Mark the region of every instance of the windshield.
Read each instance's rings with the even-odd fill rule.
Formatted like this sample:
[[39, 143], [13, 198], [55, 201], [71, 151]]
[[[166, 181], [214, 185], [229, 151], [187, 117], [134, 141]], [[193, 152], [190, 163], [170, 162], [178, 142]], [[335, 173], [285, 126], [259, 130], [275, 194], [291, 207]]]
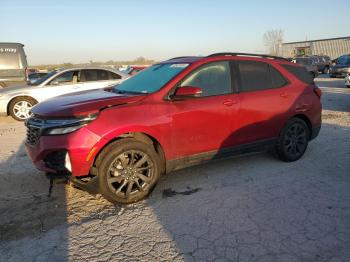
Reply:
[[190, 64], [186, 63], [167, 63], [165, 64], [160, 64], [154, 65], [148, 68], [141, 71], [136, 75], [126, 80], [120, 84], [114, 87], [114, 91], [118, 93], [123, 93], [127, 92], [132, 93], [152, 93], [157, 91], [160, 89], [168, 82], [186, 68]]
[[59, 71], [52, 71], [48, 73], [44, 76], [40, 78], [33, 83], [30, 85], [32, 85], [36, 86], [41, 84], [54, 75]]

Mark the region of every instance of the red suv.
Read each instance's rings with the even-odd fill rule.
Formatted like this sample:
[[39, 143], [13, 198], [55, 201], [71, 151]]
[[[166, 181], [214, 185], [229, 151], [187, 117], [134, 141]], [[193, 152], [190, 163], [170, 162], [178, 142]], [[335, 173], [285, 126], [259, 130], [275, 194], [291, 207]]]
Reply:
[[299, 159], [304, 153], [310, 140], [318, 135], [321, 125], [321, 93], [304, 67], [290, 62], [280, 57], [235, 53], [220, 53], [204, 57], [178, 57], [153, 65], [131, 78], [112, 88], [61, 96], [41, 103], [32, 109], [33, 116], [26, 121], [27, 131], [26, 149], [30, 157], [38, 169], [57, 176], [68, 175], [73, 183], [89, 191], [100, 192], [109, 202], [130, 203], [143, 199], [152, 189], [161, 175], [180, 168], [236, 154], [273, 149], [277, 156], [284, 161], [294, 161]]

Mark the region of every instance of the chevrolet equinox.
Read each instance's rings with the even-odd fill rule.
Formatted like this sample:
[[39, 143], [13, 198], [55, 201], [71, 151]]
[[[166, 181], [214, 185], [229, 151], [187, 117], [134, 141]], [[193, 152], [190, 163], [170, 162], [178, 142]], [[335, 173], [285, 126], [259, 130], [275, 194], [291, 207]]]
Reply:
[[106, 89], [60, 96], [43, 102], [32, 108], [33, 116], [26, 121], [27, 131], [26, 147], [28, 154], [38, 169], [55, 176], [67, 176], [75, 185], [88, 191], [100, 193], [109, 201], [120, 203], [130, 203], [138, 201], [146, 197], [155, 185], [161, 175], [177, 169], [237, 154], [272, 150], [279, 159], [289, 162], [297, 160], [302, 157], [310, 141], [318, 135], [321, 125], [321, 90], [315, 86], [312, 78], [305, 68], [280, 57], [262, 55], [235, 53], [218, 53], [203, 57], [178, 57], [153, 65], [118, 85]]

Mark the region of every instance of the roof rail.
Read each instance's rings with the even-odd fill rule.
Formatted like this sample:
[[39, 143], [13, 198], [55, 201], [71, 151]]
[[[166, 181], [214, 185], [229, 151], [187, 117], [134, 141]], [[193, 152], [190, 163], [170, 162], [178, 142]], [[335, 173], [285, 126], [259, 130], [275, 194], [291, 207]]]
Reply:
[[247, 56], [258, 57], [271, 59], [275, 59], [288, 61], [287, 59], [282, 57], [269, 55], [261, 54], [242, 53], [237, 53], [224, 52], [220, 53], [215, 53], [208, 56], [207, 57], [224, 56]]
[[168, 59], [167, 61], [172, 60], [186, 58], [196, 57], [194, 56], [179, 56], [181, 57], [176, 57]]

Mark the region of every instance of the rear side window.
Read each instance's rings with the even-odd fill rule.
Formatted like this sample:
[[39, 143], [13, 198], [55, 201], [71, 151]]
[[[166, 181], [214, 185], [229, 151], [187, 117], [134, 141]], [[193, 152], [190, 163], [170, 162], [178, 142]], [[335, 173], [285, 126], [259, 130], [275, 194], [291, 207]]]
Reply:
[[270, 72], [270, 68], [269, 64], [263, 62], [249, 61], [239, 61], [238, 66], [241, 78], [241, 92], [254, 91], [268, 89], [273, 88], [272, 80]]
[[269, 64], [268, 63], [252, 61], [238, 61], [238, 66], [241, 78], [241, 91], [244, 92], [261, 90], [277, 88], [285, 86], [288, 82], [279, 71]]
[[73, 81], [73, 77], [75, 72], [73, 71], [67, 71], [69, 72], [65, 72], [61, 74], [55, 78], [50, 82], [50, 84], [54, 84], [54, 85], [66, 83], [72, 83]]
[[83, 77], [81, 78], [81, 82], [98, 81], [105, 80], [109, 80], [109, 71], [104, 70], [86, 69], [88, 70], [83, 70]]
[[225, 62], [215, 62], [207, 64], [201, 67], [197, 70], [192, 73], [188, 76], [185, 79], [180, 86], [191, 86], [198, 87], [202, 89], [202, 96], [211, 96], [227, 94], [232, 92], [230, 66], [229, 62], [223, 61]]
[[314, 84], [314, 80], [311, 74], [307, 71], [305, 67], [289, 65], [290, 64], [283, 64], [282, 66], [289, 72], [299, 79], [301, 81], [308, 84]]

